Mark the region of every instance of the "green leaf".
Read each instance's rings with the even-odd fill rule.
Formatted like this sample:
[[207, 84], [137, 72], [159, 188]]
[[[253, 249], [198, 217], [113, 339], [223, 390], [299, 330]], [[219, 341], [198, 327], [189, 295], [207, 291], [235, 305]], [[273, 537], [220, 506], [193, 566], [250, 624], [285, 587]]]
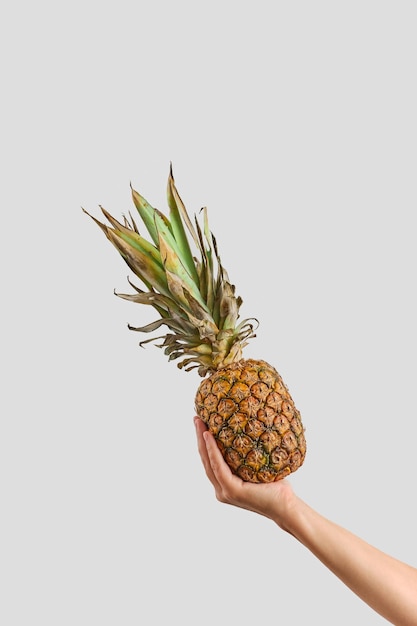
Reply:
[[182, 264], [182, 254], [174, 238], [161, 219], [158, 211], [155, 212], [155, 221], [159, 236], [159, 248], [163, 265], [167, 274], [169, 273], [176, 277], [172, 279], [174, 282], [173, 286], [176, 294], [185, 305], [186, 301], [181, 295], [181, 289], [177, 288], [179, 280], [184, 289], [189, 292], [201, 305], [208, 313], [207, 306], [203, 299], [199, 290], [198, 286], [186, 267]]
[[148, 203], [146, 199], [142, 196], [130, 185], [131, 187], [132, 198], [135, 205], [145, 226], [155, 245], [158, 245], [158, 236], [154, 221], [154, 217], [155, 209]]
[[156, 247], [135, 231], [132, 227], [123, 225], [110, 214], [102, 207], [100, 207], [105, 216], [112, 225], [117, 233], [122, 238], [133, 247], [147, 255], [162, 268], [163, 266], [160, 253], [157, 247]]
[[147, 286], [149, 285], [164, 295], [170, 297], [170, 292], [164, 270], [159, 265], [153, 261], [143, 252], [133, 247], [114, 231], [108, 228], [107, 233], [108, 238], [118, 250], [126, 262], [132, 270]]
[[199, 279], [189, 242], [185, 231], [183, 222], [185, 222], [197, 246], [198, 246], [198, 240], [187, 212], [185, 206], [180, 197], [176, 188], [172, 173], [172, 166], [171, 166], [168, 180], [167, 191], [167, 197], [170, 210], [169, 217], [173, 235], [176, 242], [181, 253], [181, 258], [184, 265], [193, 279], [198, 284]]

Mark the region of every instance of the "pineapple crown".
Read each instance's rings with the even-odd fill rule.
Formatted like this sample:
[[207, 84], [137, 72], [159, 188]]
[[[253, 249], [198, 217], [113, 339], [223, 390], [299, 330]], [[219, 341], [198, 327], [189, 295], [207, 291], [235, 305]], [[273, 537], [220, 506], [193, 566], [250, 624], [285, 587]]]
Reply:
[[[201, 227], [195, 215], [193, 224], [176, 188], [171, 163], [168, 180], [167, 193], [169, 217], [153, 207], [131, 185], [132, 199], [151, 240], [146, 239], [141, 235], [131, 214], [121, 223], [100, 206], [102, 212], [112, 227], [102, 223], [83, 209], [96, 223], [115, 247], [134, 274], [141, 280], [146, 290], [140, 288], [127, 279], [134, 291], [131, 295], [114, 292], [118, 297], [141, 304], [151, 305], [159, 314], [159, 318], [152, 323], [139, 327], [127, 326], [131, 330], [150, 334], [165, 325], [171, 332], [139, 342], [141, 346], [147, 343], [162, 340], [158, 345], [171, 361], [185, 356], [177, 365], [187, 371], [197, 368], [200, 377], [242, 359], [242, 351], [250, 338], [255, 337], [253, 319], [247, 319], [238, 323], [242, 298], [235, 296], [235, 286], [231, 284], [219, 256], [215, 237], [209, 228], [206, 206], [201, 209], [203, 218]], [[193, 256], [187, 229], [199, 257]]]

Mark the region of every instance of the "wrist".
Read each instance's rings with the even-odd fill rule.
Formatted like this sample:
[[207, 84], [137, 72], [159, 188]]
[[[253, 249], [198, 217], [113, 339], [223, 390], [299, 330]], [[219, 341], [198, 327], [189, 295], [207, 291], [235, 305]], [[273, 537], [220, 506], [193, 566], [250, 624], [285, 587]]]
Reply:
[[296, 535], [297, 529], [302, 518], [302, 509], [304, 505], [303, 501], [293, 492], [289, 484], [285, 488], [281, 490], [279, 497], [274, 503], [273, 508], [269, 517], [283, 530], [292, 535]]

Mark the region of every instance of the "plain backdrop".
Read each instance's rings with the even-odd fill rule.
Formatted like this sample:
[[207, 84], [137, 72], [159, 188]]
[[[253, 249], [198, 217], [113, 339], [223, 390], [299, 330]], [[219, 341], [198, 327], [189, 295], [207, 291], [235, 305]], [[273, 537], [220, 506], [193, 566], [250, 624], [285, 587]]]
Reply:
[[200, 1], [16, 2], [4, 1], [0, 26], [1, 74], [1, 310], [0, 551], [0, 621], [3, 626], [122, 626], [186, 623], [200, 624], [311, 623], [344, 626], [385, 623], [305, 550], [266, 519], [218, 503], [199, 461], [192, 420], [199, 375], [178, 370], [156, 346], [138, 347], [141, 336], [126, 329], [155, 319], [152, 311], [114, 297], [113, 290], [129, 292], [128, 268], [81, 207], [98, 216], [100, 203], [118, 218], [132, 209], [130, 183], [155, 206], [166, 212], [166, 184], [171, 161], [177, 186], [191, 215], [206, 205], [224, 265], [243, 300], [242, 317], [256, 317], [261, 324], [245, 355], [268, 360], [281, 372], [304, 419], [308, 449], [304, 466], [290, 478], [294, 490], [317, 510], [391, 555], [417, 566], [415, 489], [417, 308], [416, 302], [417, 10], [413, 1]]

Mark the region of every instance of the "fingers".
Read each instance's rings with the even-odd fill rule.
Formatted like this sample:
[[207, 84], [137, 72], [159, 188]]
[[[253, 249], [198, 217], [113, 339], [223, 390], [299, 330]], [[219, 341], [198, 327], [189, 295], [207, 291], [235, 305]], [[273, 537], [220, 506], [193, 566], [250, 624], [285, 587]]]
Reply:
[[215, 489], [217, 499], [225, 503], [232, 503], [235, 499], [232, 494], [239, 491], [242, 484], [242, 480], [233, 474], [223, 457], [214, 438], [205, 425], [199, 418], [195, 418], [195, 423], [197, 434], [199, 452], [207, 475]]
[[218, 482], [222, 484], [228, 481], [232, 477], [232, 473], [229, 467], [225, 461], [219, 449], [213, 436], [209, 431], [204, 431], [203, 436], [209, 461], [212, 471]]
[[207, 429], [204, 423], [198, 417], [194, 417], [194, 422], [196, 430], [198, 449], [200, 455], [205, 469], [208, 463], [209, 464], [206, 446], [204, 441], [203, 434]]
[[[213, 471], [207, 448], [207, 443], [204, 435], [207, 430], [207, 428], [200, 418], [195, 417], [194, 421], [196, 429], [198, 449], [204, 468], [209, 479], [217, 491], [219, 487], [219, 485]], [[213, 442], [216, 448], [218, 446]]]

